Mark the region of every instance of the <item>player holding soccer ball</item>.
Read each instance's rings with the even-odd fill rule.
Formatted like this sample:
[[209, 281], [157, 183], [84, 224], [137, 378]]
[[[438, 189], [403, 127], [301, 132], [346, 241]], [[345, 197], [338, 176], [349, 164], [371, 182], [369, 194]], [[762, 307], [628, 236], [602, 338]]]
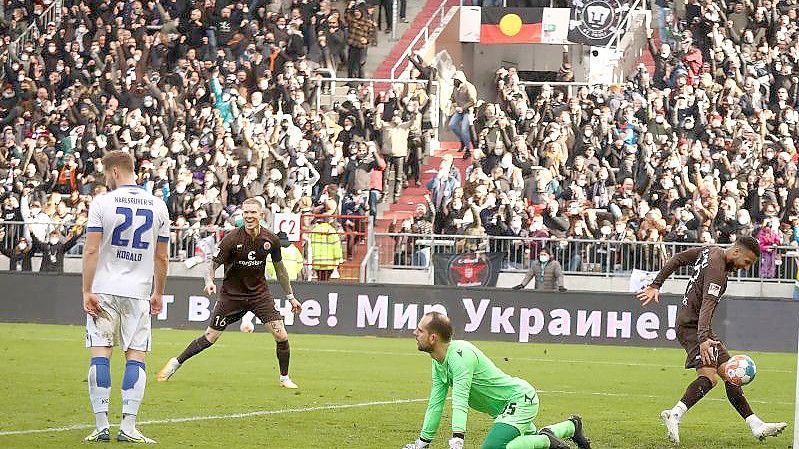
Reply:
[[697, 369], [697, 378], [688, 387], [683, 397], [672, 409], [663, 411], [660, 416], [666, 426], [669, 439], [675, 443], [679, 443], [679, 426], [682, 416], [715, 386], [719, 376], [724, 380], [728, 400], [749, 426], [754, 436], [760, 440], [780, 434], [786, 427], [786, 423], [765, 423], [754, 414], [740, 386], [725, 379], [725, 364], [731, 358], [725, 346], [712, 330], [711, 323], [716, 308], [726, 289], [729, 272], [749, 268], [760, 256], [758, 241], [748, 235], [738, 239], [733, 246], [726, 249], [714, 246], [698, 247], [677, 254], [668, 261], [650, 286], [636, 295], [644, 306], [653, 301], [658, 302], [660, 288], [667, 278], [680, 267], [693, 265], [693, 271], [688, 284], [677, 319], [677, 338], [688, 354], [685, 369]]
[[274, 337], [280, 372], [279, 385], [292, 389], [299, 388], [289, 377], [290, 351], [287, 332], [280, 314], [276, 308], [265, 278], [266, 256], [271, 255], [278, 280], [292, 306], [292, 313], [301, 311], [301, 303], [294, 297], [288, 273], [282, 261], [280, 244], [277, 236], [261, 226], [260, 221], [263, 215], [263, 206], [256, 198], [249, 198], [242, 203], [244, 226], [228, 233], [219, 244], [215, 255], [211, 261], [205, 283], [205, 293], [212, 296], [217, 291], [214, 283], [215, 273], [219, 266], [224, 265], [225, 274], [219, 299], [216, 303], [205, 334], [192, 341], [180, 355], [169, 360], [157, 375], [157, 380], [162, 382], [168, 380], [185, 361], [213, 345], [228, 325], [237, 322], [249, 311], [262, 321]]
[[567, 449], [570, 447], [561, 439], [570, 438], [582, 449], [590, 449], [590, 443], [583, 433], [582, 420], [579, 416], [572, 416], [567, 420], [536, 431], [534, 422], [539, 410], [539, 400], [536, 390], [525, 380], [509, 376], [495, 366], [493, 362], [471, 343], [460, 340], [451, 340], [453, 329], [448, 317], [437, 312], [432, 312], [423, 316], [414, 333], [419, 351], [428, 352], [432, 359], [432, 388], [421, 434], [416, 442], [405, 445], [404, 449], [427, 449], [438, 429], [445, 401], [450, 387], [452, 388], [452, 437], [449, 441], [449, 449], [463, 449], [469, 407], [494, 417], [494, 423], [482, 446], [483, 449]]

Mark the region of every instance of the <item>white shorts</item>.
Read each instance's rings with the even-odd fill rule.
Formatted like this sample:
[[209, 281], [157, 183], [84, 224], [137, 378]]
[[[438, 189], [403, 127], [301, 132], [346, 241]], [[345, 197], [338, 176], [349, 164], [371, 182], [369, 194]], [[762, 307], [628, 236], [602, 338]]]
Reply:
[[102, 310], [101, 314], [96, 319], [87, 314], [86, 337], [86, 347], [111, 347], [118, 344], [124, 352], [131, 349], [147, 352], [151, 351], [151, 322], [149, 301], [145, 300], [105, 294], [97, 294]]

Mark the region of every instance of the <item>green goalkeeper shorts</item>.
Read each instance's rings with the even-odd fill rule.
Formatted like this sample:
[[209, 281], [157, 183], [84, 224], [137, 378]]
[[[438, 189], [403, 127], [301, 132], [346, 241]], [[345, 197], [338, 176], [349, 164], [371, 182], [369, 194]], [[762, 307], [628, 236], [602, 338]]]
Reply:
[[539, 410], [539, 399], [534, 388], [530, 387], [530, 389], [521, 394], [516, 396], [509, 401], [502, 413], [495, 418], [494, 424], [506, 424], [515, 427], [519, 431], [521, 435], [534, 434], [537, 430], [534, 421], [538, 414]]

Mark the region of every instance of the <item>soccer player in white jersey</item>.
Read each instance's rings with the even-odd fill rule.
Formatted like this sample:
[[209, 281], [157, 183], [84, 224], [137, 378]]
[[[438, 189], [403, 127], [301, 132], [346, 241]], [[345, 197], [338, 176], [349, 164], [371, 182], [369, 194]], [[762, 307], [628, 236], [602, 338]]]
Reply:
[[151, 349], [151, 333], [150, 314], [158, 314], [161, 309], [168, 264], [169, 222], [167, 207], [162, 200], [146, 192], [135, 184], [133, 157], [125, 151], [112, 151], [102, 158], [108, 186], [113, 191], [95, 198], [90, 206], [86, 240], [83, 258], [83, 307], [87, 314], [86, 346], [92, 351], [88, 376], [89, 394], [96, 421], [96, 430], [84, 439], [89, 442], [110, 442], [108, 414], [111, 383], [110, 362], [113, 346], [118, 343], [127, 359], [121, 386], [123, 416], [117, 440], [138, 443], [156, 443], [136, 429], [136, 418], [144, 393], [146, 381], [145, 356]]

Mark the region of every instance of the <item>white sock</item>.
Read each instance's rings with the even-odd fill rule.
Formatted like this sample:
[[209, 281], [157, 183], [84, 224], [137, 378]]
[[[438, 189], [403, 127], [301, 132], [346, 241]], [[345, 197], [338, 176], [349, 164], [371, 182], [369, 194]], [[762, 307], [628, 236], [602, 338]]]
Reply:
[[122, 420], [120, 424], [120, 429], [127, 434], [130, 435], [136, 431], [136, 415], [128, 414], [123, 414]]
[[754, 414], [753, 414], [746, 418], [746, 422], [749, 426], [752, 431], [754, 431], [758, 428], [762, 426], [764, 423], [761, 419]]
[[88, 373], [88, 385], [90, 401], [95, 415], [97, 429], [101, 430], [109, 427], [108, 416], [110, 389], [111, 385], [110, 376], [109, 359], [102, 357], [93, 357], [90, 366]]
[[95, 412], [96, 428], [99, 430], [110, 428], [110, 424], [108, 420], [108, 412]]
[[126, 365], [123, 381], [122, 390], [122, 406], [123, 420], [121, 426], [122, 430], [131, 430], [135, 429], [135, 422], [141, 402], [143, 398], [146, 384], [146, 374], [144, 362], [129, 360]]
[[283, 376], [285, 375], [280, 375], [280, 381], [282, 382], [288, 380], [290, 380], [290, 377], [287, 375]]
[[680, 421], [683, 415], [687, 412], [688, 408], [682, 401], [679, 401], [671, 410], [671, 414], [679, 421]]

